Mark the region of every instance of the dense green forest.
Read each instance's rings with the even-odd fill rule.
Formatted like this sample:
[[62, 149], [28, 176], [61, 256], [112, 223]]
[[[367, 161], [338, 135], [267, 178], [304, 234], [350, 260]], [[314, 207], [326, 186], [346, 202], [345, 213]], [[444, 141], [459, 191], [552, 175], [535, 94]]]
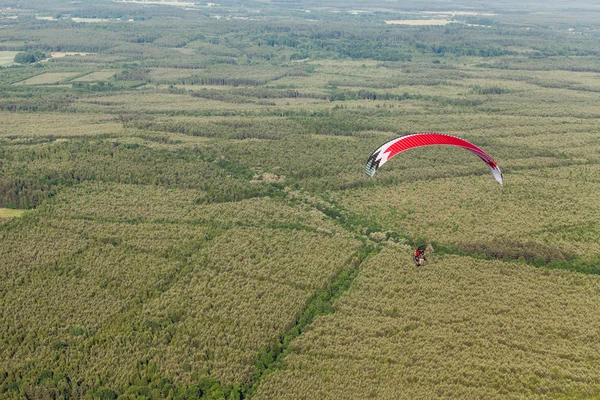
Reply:
[[[600, 396], [600, 321], [596, 315], [600, 298], [600, 6], [584, 1], [460, 1], [449, 4], [432, 1], [230, 1], [215, 3], [190, 1], [0, 0], [0, 398], [19, 399], [469, 398], [588, 398]], [[365, 160], [375, 148], [396, 136], [416, 132], [442, 132], [463, 137], [490, 152], [502, 168], [505, 184], [498, 186], [480, 160], [464, 150], [441, 147], [418, 148], [389, 162], [370, 180], [364, 173]], [[409, 256], [416, 245], [433, 244], [429, 265], [418, 270]]]

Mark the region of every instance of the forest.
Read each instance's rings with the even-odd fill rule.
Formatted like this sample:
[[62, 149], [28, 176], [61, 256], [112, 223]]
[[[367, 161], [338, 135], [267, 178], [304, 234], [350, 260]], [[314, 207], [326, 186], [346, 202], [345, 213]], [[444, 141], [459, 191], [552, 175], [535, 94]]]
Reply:
[[[600, 6], [581, 0], [501, 2], [463, 0], [441, 5], [439, 1], [233, 0], [226, 2], [118, 0], [0, 0], [0, 399], [236, 399], [361, 398], [591, 398], [600, 397], [600, 143]], [[374, 149], [395, 137], [417, 132], [440, 132], [465, 138], [493, 156], [504, 173], [504, 185], [497, 184], [482, 161], [465, 150], [443, 146], [414, 149], [387, 162], [373, 178], [365, 176], [365, 162]], [[433, 246], [427, 266], [415, 267], [410, 254], [423, 243]]]

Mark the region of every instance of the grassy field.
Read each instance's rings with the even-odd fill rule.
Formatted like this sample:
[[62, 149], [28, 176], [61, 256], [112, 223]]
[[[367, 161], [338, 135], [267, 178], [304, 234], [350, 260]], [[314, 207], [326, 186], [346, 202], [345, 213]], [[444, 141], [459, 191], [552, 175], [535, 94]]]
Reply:
[[20, 217], [24, 212], [24, 210], [8, 209], [4, 208], [0, 208], [0, 218], [9, 218]]
[[5, 67], [14, 64], [14, 59], [15, 55], [19, 52], [9, 51], [0, 51], [0, 67]]
[[76, 78], [71, 81], [75, 82], [87, 82], [102, 81], [107, 80], [113, 77], [115, 73], [110, 71], [99, 71], [97, 72], [93, 72], [88, 74], [81, 77]]
[[[0, 392], [0, 398], [181, 399], [300, 398], [464, 398], [588, 398], [600, 395], [597, 304], [600, 291], [599, 172], [600, 161], [598, 8], [579, 2], [550, 1], [542, 6], [512, 2], [483, 6], [470, 0], [458, 2], [454, 10], [438, 11], [420, 2], [376, 2], [368, 8], [359, 2], [245, 3], [244, 8], [218, 4], [177, 7], [104, 0], [95, 5], [59, 0], [51, 6], [25, 0], [2, 29], [1, 54], [38, 50], [66, 56], [0, 70]], [[489, 151], [503, 169], [505, 185], [497, 184], [482, 161], [462, 149], [428, 147], [409, 151], [388, 162], [371, 180], [364, 175], [365, 160], [375, 147], [402, 134], [434, 131], [460, 136]], [[416, 270], [409, 255], [417, 242], [432, 242], [435, 252], [428, 266]], [[460, 23], [424, 26], [384, 23], [388, 21], [414, 22], [453, 18]], [[35, 15], [55, 15], [56, 20], [36, 20]]]
[[385, 21], [386, 24], [397, 25], [402, 25], [423, 26], [432, 26], [445, 25], [454, 22], [450, 20], [436, 19], [424, 19], [422, 20], [393, 20]]
[[84, 18], [74, 17], [76, 18], [72, 18], [73, 23], [74, 22], [81, 23], [99, 23], [114, 22], [110, 19], [100, 18]]
[[57, 84], [77, 75], [77, 73], [63, 73], [57, 72], [59, 73], [44, 73], [40, 75], [27, 79], [21, 82], [16, 83], [15, 85], [42, 85]]

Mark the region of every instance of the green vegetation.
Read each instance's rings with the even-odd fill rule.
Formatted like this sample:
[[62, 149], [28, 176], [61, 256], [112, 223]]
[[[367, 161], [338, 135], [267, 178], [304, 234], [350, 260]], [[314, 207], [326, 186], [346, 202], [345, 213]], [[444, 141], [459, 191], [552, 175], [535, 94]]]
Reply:
[[[447, 11], [434, 2], [347, 1], [253, 2], [215, 4], [56, 0], [49, 5], [30, 0], [0, 2], [0, 251], [0, 398], [173, 399], [312, 398], [413, 398], [599, 397], [597, 306], [600, 281], [599, 181], [600, 8], [578, 1], [489, 3], [462, 0]], [[399, 134], [434, 130], [467, 138], [493, 155], [504, 172], [505, 186], [497, 185], [479, 159], [459, 148], [414, 149], [386, 164], [372, 180], [364, 175], [364, 162], [373, 149]], [[426, 268], [415, 269], [410, 260], [411, 245], [432, 241], [436, 256]], [[28, 62], [14, 65], [15, 55]]]
[[0, 221], [3, 219], [13, 218], [22, 216], [25, 211], [26, 210], [10, 209], [4, 208], [0, 208]]
[[19, 64], [34, 63], [41, 60], [45, 59], [49, 56], [47, 54], [39, 50], [32, 50], [34, 51], [21, 52], [17, 53], [14, 58], [14, 62]]
[[0, 51], [0, 67], [4, 67], [12, 65], [14, 62], [14, 57], [16, 56], [17, 52], [11, 51]]
[[334, 304], [337, 313], [317, 319], [308, 331], [294, 342], [286, 360], [286, 369], [269, 376], [262, 382], [255, 399], [340, 398], [351, 392], [355, 398], [390, 398], [398, 396], [409, 398], [470, 398], [545, 397], [592, 398], [598, 396], [598, 350], [596, 346], [598, 315], [590, 305], [598, 302], [600, 282], [596, 277], [561, 271], [551, 271], [497, 261], [479, 261], [467, 257], [447, 256], [436, 260], [436, 267], [415, 269], [410, 260], [410, 248], [390, 246], [377, 256], [366, 262], [350, 291]]

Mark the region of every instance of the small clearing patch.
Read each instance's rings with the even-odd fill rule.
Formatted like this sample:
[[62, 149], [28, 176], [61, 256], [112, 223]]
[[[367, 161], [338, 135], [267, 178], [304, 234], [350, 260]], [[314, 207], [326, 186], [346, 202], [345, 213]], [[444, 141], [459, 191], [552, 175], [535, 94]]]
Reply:
[[108, 22], [114, 21], [114, 19], [96, 18], [82, 18], [75, 17], [71, 18], [73, 22], [91, 23], [95, 23]]
[[412, 25], [416, 26], [421, 25], [428, 25], [433, 26], [440, 25], [444, 25], [455, 22], [455, 21], [443, 19], [426, 19], [424, 20], [391, 20], [385, 21], [386, 24], [403, 25]]
[[493, 16], [498, 14], [490, 13], [475, 12], [469, 11], [423, 11], [422, 14], [439, 15], [450, 15], [455, 16], [453, 15], [474, 16]]
[[[192, 7], [197, 4], [194, 2], [188, 2], [173, 0], [174, 1], [168, 0], [113, 0], [114, 2], [127, 3], [145, 4], [162, 5], [167, 5], [183, 7]], [[209, 4], [214, 5], [214, 3], [206, 3]]]
[[14, 51], [0, 51], [0, 67], [4, 67], [9, 66], [14, 64], [14, 58], [18, 52]]
[[57, 84], [62, 81], [75, 76], [80, 73], [74, 72], [67, 72], [65, 73], [46, 73], [39, 75], [33, 77], [16, 83], [13, 85], [44, 85]]
[[87, 82], [104, 81], [109, 79], [112, 78], [115, 73], [116, 72], [106, 71], [96, 71], [98, 72], [93, 72], [91, 73], [75, 79], [74, 78], [73, 82]]
[[25, 210], [14, 209], [0, 208], [0, 218], [8, 218], [21, 217]]
[[75, 52], [52, 52], [51, 54], [52, 58], [60, 58], [68, 56], [84, 56], [92, 54], [97, 54], [95, 53]]

